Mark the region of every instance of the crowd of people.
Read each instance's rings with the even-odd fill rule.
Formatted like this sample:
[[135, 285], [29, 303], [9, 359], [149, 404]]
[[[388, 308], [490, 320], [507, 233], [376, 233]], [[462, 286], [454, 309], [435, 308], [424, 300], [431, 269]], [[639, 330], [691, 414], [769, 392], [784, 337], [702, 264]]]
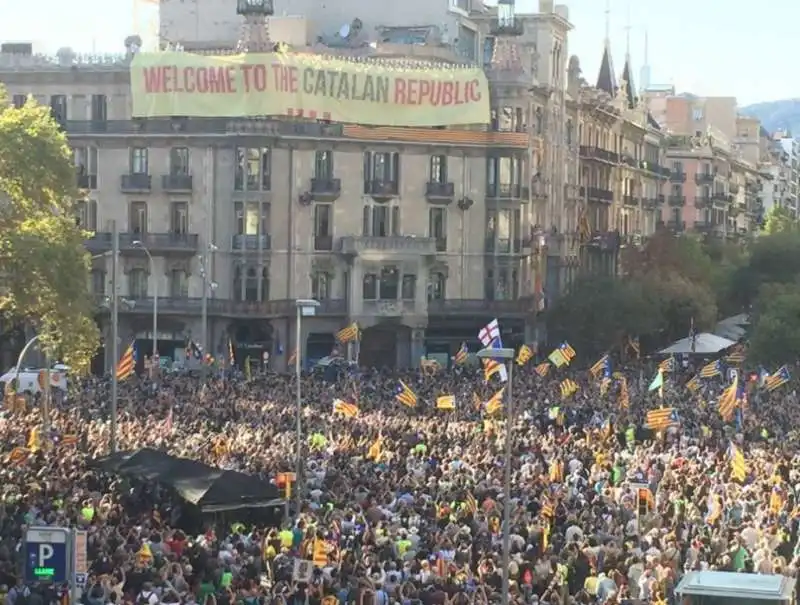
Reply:
[[[51, 432], [30, 438], [42, 419], [38, 406], [4, 410], [0, 419], [0, 583], [7, 605], [48, 602], [40, 587], [24, 585], [20, 542], [28, 525], [76, 526], [88, 532], [89, 575], [81, 600], [88, 605], [133, 604], [261, 605], [282, 603], [390, 605], [500, 602], [502, 595], [503, 511], [510, 505], [509, 599], [515, 603], [674, 603], [674, 586], [688, 570], [718, 570], [798, 577], [800, 435], [793, 425], [800, 408], [793, 381], [770, 393], [749, 382], [747, 403], [735, 422], [724, 422], [715, 405], [723, 386], [718, 378], [704, 380], [699, 390], [684, 387], [694, 372], [682, 365], [666, 376], [663, 393], [647, 390], [657, 362], [631, 361], [616, 368], [615, 383], [603, 386], [577, 358], [568, 366], [539, 375], [534, 359], [515, 371], [513, 414], [487, 414], [485, 402], [502, 386], [471, 364], [430, 372], [369, 369], [341, 372], [334, 381], [312, 373], [302, 379], [303, 471], [293, 488], [300, 491], [302, 508], [281, 519], [261, 517], [257, 510], [202, 517], [199, 524], [182, 524], [184, 505], [164, 486], [102, 474], [88, 462], [108, 452], [111, 438], [108, 378], [93, 378], [72, 386], [68, 397], [50, 412]], [[227, 376], [167, 375], [133, 377], [120, 385], [118, 441], [120, 451], [148, 447], [270, 480], [295, 468], [295, 377], [272, 372], [246, 377], [234, 372]], [[676, 421], [663, 431], [646, 430], [646, 411], [660, 407], [674, 408]], [[512, 431], [511, 493], [504, 493], [506, 422]], [[728, 459], [732, 443], [746, 460], [746, 478], [732, 472]], [[404, 405], [395, 398], [400, 380], [417, 395], [417, 406]], [[333, 414], [335, 399], [354, 404], [358, 413]], [[454, 395], [455, 410], [438, 409], [435, 402], [442, 395]], [[579, 389], [564, 398], [560, 386], [569, 377]], [[299, 576], [297, 559], [310, 561], [313, 572]], [[626, 379], [624, 402], [616, 382]]]

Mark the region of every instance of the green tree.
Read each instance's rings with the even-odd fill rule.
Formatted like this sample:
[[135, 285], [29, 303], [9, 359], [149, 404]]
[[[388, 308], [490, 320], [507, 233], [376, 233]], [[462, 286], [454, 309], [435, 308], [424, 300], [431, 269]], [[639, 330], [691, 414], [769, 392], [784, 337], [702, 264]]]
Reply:
[[800, 284], [795, 283], [787, 284], [767, 284], [762, 287], [751, 319], [750, 344], [748, 354], [750, 360], [768, 366], [777, 366], [800, 355]]
[[89, 257], [83, 246], [85, 235], [75, 222], [75, 201], [78, 195], [75, 185], [75, 173], [66, 139], [50, 116], [49, 110], [30, 101], [20, 109], [11, 107], [4, 91], [0, 88], [0, 272], [0, 312], [13, 321], [24, 321], [34, 326], [46, 351], [54, 358], [58, 357], [78, 371], [86, 369], [97, 348], [98, 332], [92, 317], [92, 303], [88, 290]]
[[648, 334], [658, 330], [661, 322], [657, 305], [651, 299], [640, 281], [603, 276], [587, 276], [576, 281], [565, 295], [558, 299], [548, 312], [548, 330], [553, 342], [566, 340], [582, 355], [590, 359], [606, 350], [620, 346], [626, 336]]
[[768, 234], [772, 234], [797, 231], [800, 225], [791, 212], [785, 207], [776, 205], [772, 207], [765, 217], [763, 231]]
[[748, 261], [733, 273], [730, 287], [731, 297], [738, 297], [742, 308], [747, 308], [756, 302], [763, 285], [770, 283], [784, 284], [794, 282], [800, 275], [800, 231], [782, 231], [769, 235], [762, 235], [755, 239], [751, 246]]
[[653, 301], [652, 313], [660, 319], [659, 332], [660, 336], [659, 341], [665, 345], [688, 335], [692, 322], [698, 331], [710, 328], [717, 319], [717, 308], [713, 291], [708, 284], [697, 282], [672, 271], [655, 273], [644, 279], [643, 284], [648, 300]]

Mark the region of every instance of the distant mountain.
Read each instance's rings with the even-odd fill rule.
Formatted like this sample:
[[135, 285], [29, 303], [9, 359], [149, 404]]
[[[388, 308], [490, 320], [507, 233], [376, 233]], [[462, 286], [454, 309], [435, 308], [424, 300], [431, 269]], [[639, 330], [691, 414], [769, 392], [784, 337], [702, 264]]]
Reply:
[[783, 129], [789, 131], [794, 137], [800, 137], [800, 98], [789, 99], [759, 103], [740, 108], [741, 113], [760, 119], [765, 129], [770, 132]]

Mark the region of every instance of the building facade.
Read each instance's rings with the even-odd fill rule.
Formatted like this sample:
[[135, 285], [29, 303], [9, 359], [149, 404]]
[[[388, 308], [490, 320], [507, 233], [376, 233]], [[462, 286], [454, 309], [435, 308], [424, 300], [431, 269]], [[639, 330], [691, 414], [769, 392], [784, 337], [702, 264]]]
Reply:
[[[568, 20], [565, 9], [543, 0], [539, 15], [514, 15], [513, 5], [454, 14], [475, 31], [475, 61], [486, 69], [491, 82], [493, 114], [490, 128], [372, 128], [298, 120], [132, 119], [128, 63], [139, 41], [128, 40], [128, 54], [118, 57], [80, 57], [65, 49], [56, 57], [42, 57], [26, 51], [0, 55], [0, 77], [14, 103], [23, 103], [28, 95], [52, 109], [74, 151], [78, 186], [86, 192], [79, 208], [79, 222], [94, 235], [86, 243], [94, 257], [90, 287], [101, 301], [120, 295], [120, 338], [143, 341], [142, 350], [149, 353], [154, 305], [157, 297], [159, 355], [181, 357], [187, 339], [201, 339], [203, 306], [207, 311], [208, 350], [225, 354], [230, 339], [240, 360], [269, 353], [274, 367], [281, 368], [298, 344], [304, 359], [322, 358], [333, 350], [336, 331], [356, 320], [363, 330], [361, 357], [376, 365], [416, 365], [423, 354], [452, 355], [463, 340], [474, 341], [479, 327], [495, 316], [502, 321], [509, 344], [532, 342], [536, 313], [544, 308], [545, 226], [560, 221], [566, 175], [560, 167], [570, 148], [566, 143], [551, 150], [545, 143], [551, 134], [565, 137], [565, 94], [545, 95], [545, 90], [563, 88]], [[372, 60], [389, 61], [412, 55], [428, 60], [464, 62], [462, 49], [440, 39], [428, 46], [372, 41]], [[316, 316], [303, 321], [301, 343], [294, 343], [295, 304], [300, 297], [320, 301]], [[116, 294], [110, 285], [112, 233], [115, 226], [120, 235], [119, 279]], [[272, 41], [285, 29], [298, 47], [297, 31], [312, 31], [311, 21], [298, 29], [296, 17], [287, 25], [270, 19]], [[110, 333], [107, 305], [101, 304], [97, 315], [107, 343]], [[356, 51], [339, 39], [323, 51], [344, 56]], [[307, 51], [319, 45], [328, 32], [311, 32], [305, 41]], [[114, 363], [105, 352], [105, 368]]]

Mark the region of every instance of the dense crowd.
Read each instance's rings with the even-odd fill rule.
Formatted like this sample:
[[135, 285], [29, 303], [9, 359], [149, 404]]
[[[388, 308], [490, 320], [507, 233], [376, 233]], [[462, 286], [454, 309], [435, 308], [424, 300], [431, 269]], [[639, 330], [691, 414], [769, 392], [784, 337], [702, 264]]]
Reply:
[[[50, 599], [40, 588], [24, 586], [20, 573], [20, 542], [26, 525], [78, 526], [87, 530], [91, 572], [81, 600], [88, 605], [182, 603], [204, 605], [256, 605], [282, 602], [439, 605], [498, 602], [502, 584], [502, 534], [505, 415], [487, 416], [484, 404], [501, 386], [486, 383], [480, 369], [467, 366], [430, 373], [381, 370], [343, 371], [333, 382], [315, 374], [303, 377], [303, 439], [302, 510], [279, 523], [249, 514], [204, 517], [192, 526], [182, 525], [182, 504], [162, 486], [101, 474], [87, 463], [110, 449], [109, 380], [96, 378], [77, 385], [51, 413], [52, 432], [31, 443], [31, 431], [40, 423], [39, 409], [4, 410], [0, 422], [3, 464], [0, 468], [0, 578], [6, 605], [38, 604]], [[663, 397], [647, 388], [656, 365], [638, 361], [616, 369], [626, 378], [628, 406], [622, 405], [616, 384], [606, 389], [578, 363], [539, 376], [532, 361], [515, 373], [510, 506], [511, 553], [510, 599], [519, 603], [669, 603], [684, 572], [704, 569], [797, 576], [800, 467], [797, 432], [792, 425], [800, 410], [793, 382], [770, 393], [749, 382], [747, 404], [735, 423], [723, 422], [715, 405], [723, 384], [712, 378], [694, 392], [684, 387], [692, 373], [684, 367], [668, 375]], [[295, 467], [295, 382], [292, 376], [269, 373], [251, 377], [172, 375], [135, 377], [120, 384], [119, 450], [148, 447], [270, 479]], [[661, 406], [674, 407], [679, 422], [659, 433], [644, 429], [646, 411]], [[732, 442], [747, 460], [747, 478], [735, 480], [727, 457]], [[400, 379], [419, 397], [415, 409], [402, 405], [394, 398]], [[316, 560], [312, 577], [297, 582], [294, 562], [297, 557]], [[358, 405], [355, 418], [332, 413], [334, 398]], [[438, 410], [434, 402], [441, 395], [455, 395], [456, 411]], [[580, 389], [564, 400], [559, 385], [568, 376]]]

